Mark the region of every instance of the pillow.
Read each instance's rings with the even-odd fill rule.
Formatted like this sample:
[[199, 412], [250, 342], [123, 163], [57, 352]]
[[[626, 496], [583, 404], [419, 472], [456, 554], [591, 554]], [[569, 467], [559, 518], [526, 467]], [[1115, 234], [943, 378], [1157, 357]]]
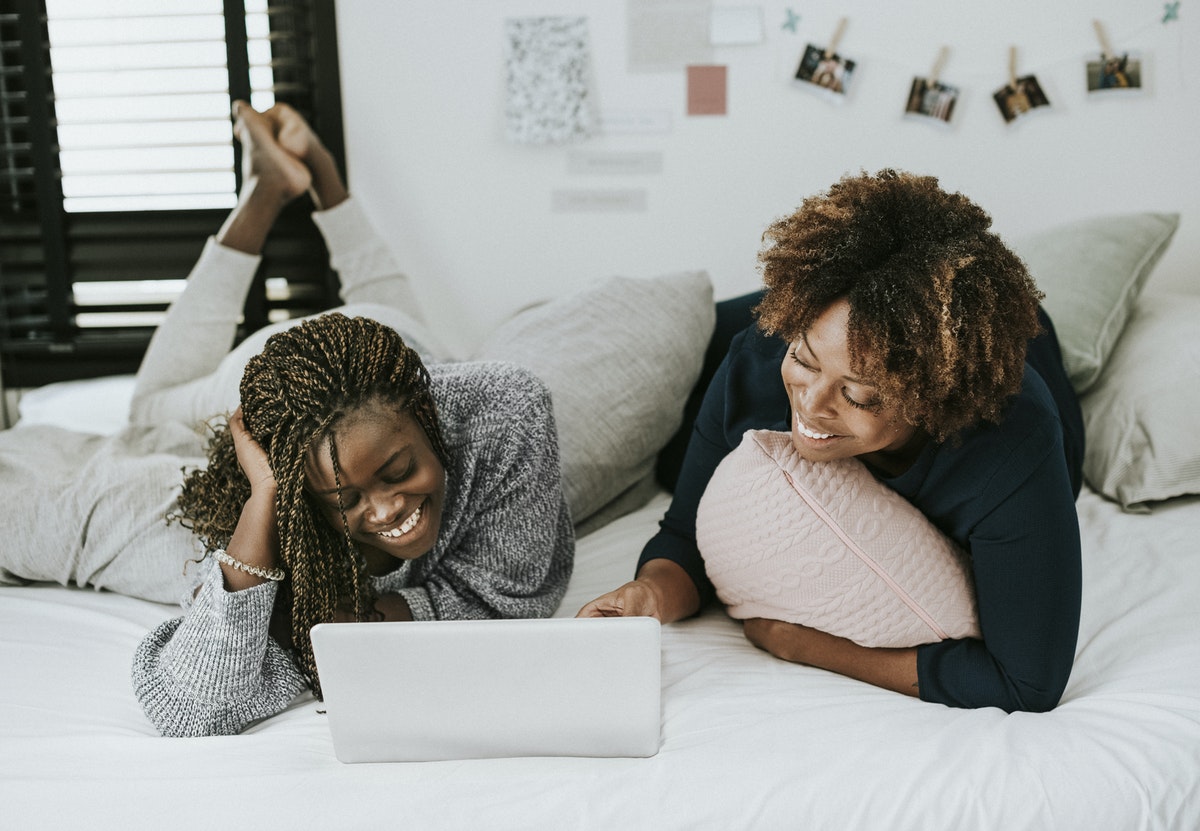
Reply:
[[1077, 393], [1083, 393], [1095, 383], [1125, 326], [1137, 296], [1173, 236], [1179, 221], [1179, 214], [1137, 213], [1097, 217], [1063, 225], [1015, 240], [1011, 247], [1025, 262], [1039, 288], [1046, 294], [1043, 304], [1055, 325], [1068, 375]]
[[801, 458], [786, 432], [751, 430], [717, 468], [699, 503], [696, 524], [697, 539], [708, 575], [732, 618], [763, 617], [806, 625], [872, 647], [906, 647], [948, 638], [979, 637], [971, 572], [964, 553], [901, 496], [881, 483], [856, 458], [818, 464]]
[[116, 375], [97, 378], [58, 382], [31, 389], [23, 393], [18, 403], [18, 421], [23, 425], [49, 425], [79, 432], [107, 435], [115, 434], [128, 425], [130, 404], [135, 382], [135, 375]]
[[475, 354], [476, 359], [505, 360], [524, 366], [540, 377], [550, 390], [559, 437], [564, 486], [574, 522], [578, 525], [653, 472], [656, 455], [680, 425], [685, 401], [698, 376], [714, 323], [712, 285], [706, 272], [686, 272], [645, 279], [614, 277], [518, 313], [487, 337]]
[[1200, 295], [1164, 294], [1142, 297], [1128, 326], [1098, 382], [1080, 401], [1086, 431], [1084, 477], [1094, 489], [1120, 503], [1127, 510], [1146, 511], [1144, 503], [1200, 491], [1200, 438], [1197, 431], [1200, 409], [1200, 344], [1197, 337], [1200, 314]]

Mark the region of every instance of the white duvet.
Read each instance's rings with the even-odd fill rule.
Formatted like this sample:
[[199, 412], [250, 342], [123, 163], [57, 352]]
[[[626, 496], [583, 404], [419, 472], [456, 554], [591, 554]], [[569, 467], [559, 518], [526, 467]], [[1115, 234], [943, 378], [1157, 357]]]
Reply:
[[[1088, 490], [1079, 502], [1084, 540], [1084, 604], [1077, 660], [1064, 702], [1051, 714], [1007, 714], [995, 709], [964, 711], [921, 702], [818, 670], [782, 662], [754, 649], [719, 608], [663, 629], [662, 745], [651, 759], [518, 759], [344, 766], [335, 759], [325, 719], [309, 696], [238, 737], [160, 739], [141, 713], [127, 681], [131, 654], [144, 632], [176, 610], [111, 594], [46, 586], [0, 589], [0, 829], [77, 828], [760, 829], [1200, 829], [1200, 499], [1177, 500], [1148, 515], [1127, 515]], [[580, 540], [575, 576], [560, 614], [571, 615], [585, 601], [625, 580], [667, 503], [662, 494], [649, 505]]]

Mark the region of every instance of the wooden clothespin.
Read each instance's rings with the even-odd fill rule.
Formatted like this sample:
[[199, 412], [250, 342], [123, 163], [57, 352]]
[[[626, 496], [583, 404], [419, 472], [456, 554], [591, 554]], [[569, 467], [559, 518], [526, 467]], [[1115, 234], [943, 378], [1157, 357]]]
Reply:
[[836, 53], [838, 45], [846, 27], [848, 19], [842, 16], [833, 35], [823, 54], [823, 58], [828, 59], [832, 58]]
[[932, 87], [937, 86], [940, 75], [949, 53], [948, 47], [942, 46], [939, 51], [929, 75], [927, 79], [927, 86]]
[[1101, 58], [1105, 59], [1116, 56], [1115, 50], [1113, 50], [1102, 25], [1098, 19], [1093, 19], [1093, 26], [1101, 48]]

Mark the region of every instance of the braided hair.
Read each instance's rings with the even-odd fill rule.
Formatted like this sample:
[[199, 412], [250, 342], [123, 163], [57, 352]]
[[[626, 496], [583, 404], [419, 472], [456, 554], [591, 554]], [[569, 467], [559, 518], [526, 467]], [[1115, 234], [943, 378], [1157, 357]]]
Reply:
[[832, 303], [844, 298], [850, 305], [848, 342], [855, 370], [875, 383], [882, 405], [896, 408], [900, 418], [942, 441], [963, 428], [985, 421], [999, 422], [1005, 401], [1021, 388], [1027, 342], [1041, 330], [1036, 313], [1042, 296], [1021, 260], [990, 229], [990, 216], [961, 194], [942, 191], [936, 178], [885, 169], [874, 175], [845, 176], [825, 193], [806, 199], [798, 210], [768, 226], [759, 260], [767, 292], [757, 310], [760, 329], [797, 340]]
[[[245, 428], [266, 453], [277, 483], [277, 520], [281, 562], [289, 578], [281, 584], [275, 608], [289, 611], [291, 646], [296, 663], [319, 698], [320, 690], [308, 631], [317, 623], [331, 621], [340, 602], [352, 597], [356, 619], [363, 620], [375, 602], [364, 557], [352, 540], [337, 493], [342, 528], [332, 527], [305, 489], [305, 462], [311, 449], [327, 442], [336, 476], [339, 471], [333, 433], [342, 418], [375, 400], [408, 409], [424, 431], [439, 459], [447, 461], [428, 373], [417, 353], [393, 330], [373, 320], [330, 312], [273, 335], [246, 366], [239, 386]], [[207, 467], [187, 473], [174, 517], [194, 531], [210, 550], [227, 547], [250, 493], [250, 483], [240, 467], [227, 423], [215, 423], [207, 452]]]

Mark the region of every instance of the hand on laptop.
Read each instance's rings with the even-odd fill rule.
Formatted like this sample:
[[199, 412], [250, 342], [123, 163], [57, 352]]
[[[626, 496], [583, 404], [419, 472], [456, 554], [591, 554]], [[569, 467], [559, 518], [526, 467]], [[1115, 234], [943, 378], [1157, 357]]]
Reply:
[[654, 559], [645, 563], [638, 572], [636, 579], [588, 603], [577, 613], [577, 617], [610, 617], [643, 616], [654, 617], [664, 624], [691, 616], [699, 610], [699, 593], [691, 579], [682, 567], [671, 561], [663, 559]]

